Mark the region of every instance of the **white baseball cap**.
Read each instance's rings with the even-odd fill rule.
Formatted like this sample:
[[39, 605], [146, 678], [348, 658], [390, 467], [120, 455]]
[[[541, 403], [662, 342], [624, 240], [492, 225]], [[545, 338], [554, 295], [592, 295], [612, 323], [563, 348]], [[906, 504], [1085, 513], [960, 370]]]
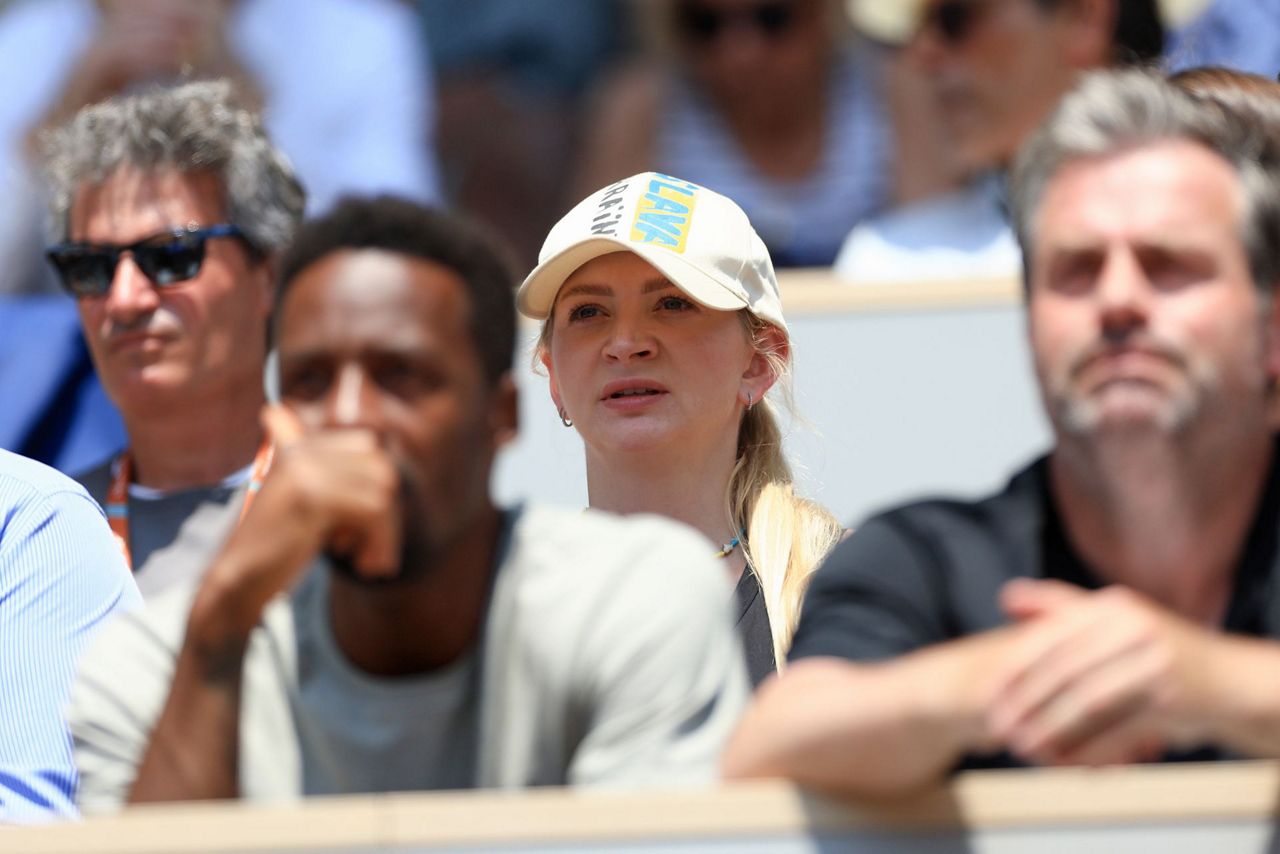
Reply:
[[524, 315], [539, 320], [548, 318], [560, 287], [570, 275], [589, 260], [615, 251], [629, 251], [644, 259], [695, 301], [712, 309], [727, 311], [745, 309], [787, 333], [777, 282], [768, 251], [741, 208], [727, 197], [679, 178], [648, 171], [611, 184], [580, 202], [551, 229], [539, 254], [539, 263], [519, 287], [516, 304]]

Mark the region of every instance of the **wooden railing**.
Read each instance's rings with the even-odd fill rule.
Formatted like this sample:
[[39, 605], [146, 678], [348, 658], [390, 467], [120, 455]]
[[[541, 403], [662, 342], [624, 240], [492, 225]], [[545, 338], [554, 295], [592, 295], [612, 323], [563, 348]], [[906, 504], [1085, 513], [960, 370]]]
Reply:
[[781, 270], [778, 277], [786, 315], [833, 311], [938, 310], [958, 308], [1015, 305], [1022, 301], [1021, 282], [1016, 278], [986, 278], [947, 280], [930, 280], [889, 284], [863, 285], [840, 280], [828, 269]]
[[877, 803], [841, 801], [806, 794], [781, 782], [738, 784], [711, 791], [600, 793], [541, 790], [516, 794], [478, 793], [405, 794], [311, 799], [294, 804], [263, 806], [220, 803], [141, 807], [117, 816], [52, 827], [0, 830], [0, 852], [120, 854], [219, 852], [536, 850], [541, 851], [877, 851], [1097, 851], [1224, 852], [1277, 850], [1273, 827], [1280, 798], [1280, 767], [1270, 762], [1093, 770], [1070, 769], [967, 773], [948, 786], [904, 800]]

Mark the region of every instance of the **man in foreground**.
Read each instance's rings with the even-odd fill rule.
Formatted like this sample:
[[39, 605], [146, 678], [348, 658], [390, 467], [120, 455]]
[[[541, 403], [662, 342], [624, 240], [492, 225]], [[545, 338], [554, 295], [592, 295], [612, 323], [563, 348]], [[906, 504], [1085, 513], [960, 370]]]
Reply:
[[280, 449], [277, 461], [253, 506], [197, 587], [155, 599], [144, 616], [120, 622], [86, 657], [70, 713], [86, 809], [111, 809], [122, 802], [481, 787], [671, 784], [708, 781], [745, 698], [746, 684], [722, 570], [701, 536], [656, 518], [631, 522], [592, 512], [494, 508], [487, 488], [494, 455], [516, 431], [516, 393], [511, 374], [515, 328], [512, 279], [488, 242], [456, 220], [394, 199], [348, 202], [302, 230], [284, 265], [276, 324], [282, 403], [263, 416]]
[[1040, 387], [1057, 441], [1048, 456], [1016, 476], [1002, 493], [979, 502], [928, 501], [887, 512], [862, 526], [814, 577], [786, 675], [765, 689], [731, 744], [724, 767], [731, 776], [783, 775], [804, 783], [865, 793], [899, 793], [939, 780], [953, 768], [1020, 763], [1097, 765], [1156, 759], [1280, 755], [1280, 595], [1280, 473], [1269, 416], [1270, 393], [1280, 369], [1280, 326], [1273, 294], [1280, 279], [1280, 184], [1274, 128], [1176, 90], [1156, 76], [1133, 72], [1094, 76], [1070, 95], [1019, 157], [1014, 176], [1015, 215], [1027, 264], [1029, 333]]
[[66, 290], [76, 299], [84, 334], [102, 383], [123, 417], [130, 447], [77, 478], [103, 506], [142, 591], [147, 597], [202, 572], [234, 526], [269, 466], [271, 449], [257, 418], [264, 402], [263, 376], [276, 256], [292, 236], [303, 209], [303, 193], [284, 157], [269, 143], [257, 116], [236, 104], [228, 82], [201, 82], [125, 95], [85, 108], [47, 141], [54, 222], [65, 231], [48, 254]]

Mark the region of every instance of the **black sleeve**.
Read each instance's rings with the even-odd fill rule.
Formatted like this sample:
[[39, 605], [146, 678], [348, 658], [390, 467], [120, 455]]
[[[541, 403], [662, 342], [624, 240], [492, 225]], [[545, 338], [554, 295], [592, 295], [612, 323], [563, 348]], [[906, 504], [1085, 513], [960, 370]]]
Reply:
[[789, 657], [793, 660], [813, 656], [834, 656], [857, 661], [872, 661], [891, 658], [953, 636], [940, 551], [930, 543], [927, 534], [896, 512], [872, 518], [832, 552], [814, 576], [805, 600]]

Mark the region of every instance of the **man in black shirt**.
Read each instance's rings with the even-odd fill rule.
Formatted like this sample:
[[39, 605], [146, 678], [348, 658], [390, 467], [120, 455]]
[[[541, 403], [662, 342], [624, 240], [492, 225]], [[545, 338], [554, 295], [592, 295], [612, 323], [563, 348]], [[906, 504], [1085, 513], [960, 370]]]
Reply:
[[928, 501], [891, 511], [868, 522], [830, 557], [813, 581], [785, 676], [764, 687], [725, 756], [729, 776], [786, 776], [810, 785], [876, 794], [901, 792], [938, 780], [958, 764], [1097, 764], [1224, 755], [1280, 756], [1280, 560], [1275, 542], [1280, 515], [1280, 468], [1272, 434], [1272, 389], [1280, 368], [1280, 316], [1272, 297], [1280, 276], [1280, 135], [1260, 118], [1184, 94], [1148, 72], [1116, 72], [1085, 79], [1020, 154], [1013, 178], [1014, 211], [1027, 272], [1028, 326], [1040, 388], [1057, 440], [1049, 455], [1016, 476], [1002, 493], [980, 502]]

